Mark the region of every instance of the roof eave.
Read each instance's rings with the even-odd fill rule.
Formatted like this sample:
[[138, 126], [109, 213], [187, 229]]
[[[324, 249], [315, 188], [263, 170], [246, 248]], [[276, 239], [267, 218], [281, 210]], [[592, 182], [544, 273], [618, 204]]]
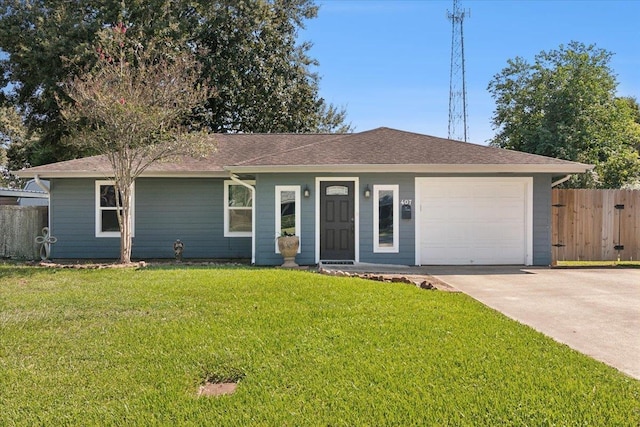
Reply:
[[[337, 165], [333, 164], [317, 165], [258, 165], [226, 166], [222, 171], [145, 171], [140, 177], [145, 178], [227, 178], [230, 172], [239, 173], [275, 173], [279, 172], [296, 173], [323, 173], [336, 172], [383, 173], [461, 173], [465, 174], [474, 173], [540, 173], [565, 174], [584, 173], [594, 166], [578, 163], [567, 163], [565, 164], [365, 164], [351, 164]], [[37, 175], [42, 179], [69, 178], [107, 178], [113, 175], [107, 171], [66, 171], [62, 170], [40, 171], [32, 169], [26, 169], [13, 173], [20, 178], [33, 178]]]
[[[20, 178], [33, 178], [37, 175], [41, 178], [45, 179], [66, 178], [108, 178], [113, 176], [112, 172], [100, 171], [35, 171], [26, 169], [13, 173]], [[228, 177], [229, 172], [225, 171], [146, 171], [141, 174], [140, 178], [219, 178]]]
[[225, 170], [240, 173], [276, 173], [280, 172], [297, 173], [355, 172], [366, 173], [376, 172], [393, 173], [462, 173], [466, 174], [473, 173], [540, 173], [565, 174], [584, 173], [594, 166], [578, 163], [569, 163], [567, 164], [416, 164], [412, 165], [386, 164], [362, 165], [357, 164], [333, 165], [274, 165], [244, 166], [227, 166]]

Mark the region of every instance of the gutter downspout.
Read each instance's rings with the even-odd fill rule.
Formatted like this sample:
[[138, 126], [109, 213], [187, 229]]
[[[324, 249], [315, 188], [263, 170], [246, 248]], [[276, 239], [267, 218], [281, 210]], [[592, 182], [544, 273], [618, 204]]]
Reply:
[[49, 188], [45, 186], [43, 182], [41, 180], [38, 174], [35, 174], [34, 177], [34, 182], [46, 193], [48, 198], [50, 197], [50, 192]]
[[554, 182], [552, 182], [551, 186], [552, 188], [565, 182], [570, 179], [572, 175], [566, 175], [566, 176]]
[[251, 246], [252, 250], [251, 261], [251, 265], [255, 265], [255, 255], [256, 251], [255, 236], [256, 229], [255, 200], [255, 187], [239, 179], [238, 176], [230, 172], [230, 176], [231, 180], [251, 190], [252, 204], [252, 223]]

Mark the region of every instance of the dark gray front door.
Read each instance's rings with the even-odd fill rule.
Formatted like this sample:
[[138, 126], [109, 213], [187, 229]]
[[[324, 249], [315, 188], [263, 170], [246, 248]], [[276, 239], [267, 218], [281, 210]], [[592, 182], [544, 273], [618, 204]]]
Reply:
[[355, 232], [354, 216], [355, 212], [354, 203], [354, 181], [327, 181], [320, 184], [320, 256], [321, 260], [355, 260], [355, 244], [354, 240]]

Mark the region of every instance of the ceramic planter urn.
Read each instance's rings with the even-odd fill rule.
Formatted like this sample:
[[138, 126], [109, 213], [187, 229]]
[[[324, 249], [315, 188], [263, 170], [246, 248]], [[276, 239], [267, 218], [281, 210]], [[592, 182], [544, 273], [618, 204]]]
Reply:
[[284, 260], [282, 267], [287, 268], [294, 268], [299, 266], [295, 261], [299, 246], [299, 236], [282, 236], [277, 239], [279, 251], [282, 256]]

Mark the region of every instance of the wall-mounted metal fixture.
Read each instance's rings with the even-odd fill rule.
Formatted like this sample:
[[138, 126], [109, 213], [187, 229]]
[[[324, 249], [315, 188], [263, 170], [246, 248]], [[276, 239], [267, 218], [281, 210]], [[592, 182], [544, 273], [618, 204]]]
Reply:
[[308, 186], [309, 185], [305, 185], [303, 192], [304, 197], [306, 198], [310, 197], [310, 190]]
[[[625, 207], [625, 205], [623, 204], [615, 204], [614, 207], [618, 212], [618, 243], [614, 246], [614, 250], [619, 251], [624, 250], [624, 246], [621, 242], [621, 222], [622, 224], [621, 217], [622, 211]], [[620, 261], [620, 254], [618, 251], [618, 261]]]
[[364, 191], [364, 197], [368, 199], [371, 195], [371, 191], [369, 185], [367, 184]]

